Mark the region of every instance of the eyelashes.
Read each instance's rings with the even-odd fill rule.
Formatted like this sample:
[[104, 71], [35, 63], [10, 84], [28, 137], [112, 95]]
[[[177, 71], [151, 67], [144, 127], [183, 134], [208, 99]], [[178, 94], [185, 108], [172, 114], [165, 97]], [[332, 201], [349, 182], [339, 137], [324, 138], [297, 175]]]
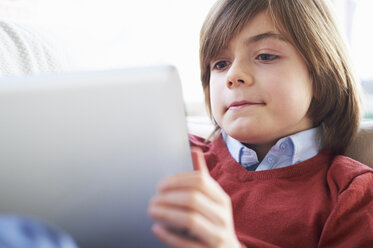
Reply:
[[[261, 63], [270, 63], [280, 58], [280, 56], [268, 53], [261, 53], [255, 57], [255, 61], [259, 61]], [[220, 60], [214, 63], [213, 62], [212, 69], [215, 70], [223, 70], [231, 64], [231, 62], [227, 60]]]
[[279, 58], [279, 56], [271, 54], [265, 53], [261, 54], [259, 54], [256, 58], [257, 60], [264, 61], [272, 61], [278, 58]]
[[226, 61], [219, 61], [217, 62], [213, 65], [213, 69], [220, 70], [224, 69], [225, 67], [229, 66], [230, 62]]

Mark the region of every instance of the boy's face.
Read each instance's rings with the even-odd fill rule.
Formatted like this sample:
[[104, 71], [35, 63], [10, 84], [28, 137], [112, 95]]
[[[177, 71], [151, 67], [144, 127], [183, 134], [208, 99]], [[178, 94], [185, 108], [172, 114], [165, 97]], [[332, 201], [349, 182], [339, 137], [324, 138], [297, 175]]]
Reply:
[[271, 144], [280, 138], [312, 127], [312, 121], [306, 115], [312, 99], [312, 81], [306, 65], [302, 57], [297, 51], [275, 28], [271, 19], [264, 12], [259, 14], [246, 24], [240, 33], [231, 40], [228, 47], [220, 52], [216, 58], [211, 61], [210, 92], [211, 107], [212, 113], [218, 125], [232, 137], [244, 143], [253, 144]]

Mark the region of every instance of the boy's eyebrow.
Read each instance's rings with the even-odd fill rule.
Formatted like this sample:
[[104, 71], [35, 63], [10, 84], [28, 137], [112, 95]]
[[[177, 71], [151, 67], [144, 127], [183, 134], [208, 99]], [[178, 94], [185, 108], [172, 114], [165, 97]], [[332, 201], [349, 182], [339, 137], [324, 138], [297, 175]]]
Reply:
[[249, 38], [247, 40], [245, 43], [248, 44], [254, 43], [259, 41], [265, 39], [271, 38], [280, 40], [285, 42], [289, 42], [288, 41], [283, 35], [276, 33], [269, 31], [271, 32], [267, 32], [256, 35]]
[[[248, 39], [244, 41], [246, 45], [250, 45], [261, 40], [273, 38], [284, 42], [289, 43], [289, 40], [287, 39], [282, 35], [278, 33], [276, 33], [272, 31], [269, 31], [264, 33], [258, 34], [248, 38]], [[220, 53], [221, 53], [228, 49], [228, 46], [224, 46], [220, 51]]]

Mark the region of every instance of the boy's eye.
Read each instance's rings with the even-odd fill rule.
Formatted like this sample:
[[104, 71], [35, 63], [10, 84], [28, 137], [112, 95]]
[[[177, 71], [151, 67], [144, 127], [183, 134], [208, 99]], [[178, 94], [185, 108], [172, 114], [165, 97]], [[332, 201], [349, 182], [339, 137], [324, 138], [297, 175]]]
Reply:
[[262, 54], [258, 55], [256, 59], [263, 61], [271, 61], [276, 59], [280, 56], [269, 54]]
[[213, 67], [213, 69], [215, 69], [219, 70], [223, 69], [230, 64], [229, 63], [228, 61], [218, 61], [220, 62], [215, 63]]

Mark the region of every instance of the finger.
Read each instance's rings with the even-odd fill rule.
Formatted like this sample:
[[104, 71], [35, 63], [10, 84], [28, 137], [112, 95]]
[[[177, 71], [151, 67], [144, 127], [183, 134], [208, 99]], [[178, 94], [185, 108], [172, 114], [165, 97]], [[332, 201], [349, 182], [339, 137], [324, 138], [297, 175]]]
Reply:
[[159, 205], [164, 205], [168, 207], [177, 207], [186, 209], [190, 211], [196, 212], [202, 215], [212, 223], [219, 225], [223, 225], [225, 223], [224, 216], [224, 208], [200, 192], [196, 191], [188, 191], [183, 190], [179, 191], [172, 191], [163, 193], [152, 198], [150, 202], [150, 208]]
[[197, 147], [191, 147], [192, 156], [193, 164], [195, 169], [202, 172], [203, 173], [207, 175], [210, 175], [209, 172], [203, 153], [201, 149]]
[[191, 171], [193, 172], [188, 172], [171, 176], [165, 179], [158, 184], [158, 191], [161, 193], [168, 191], [177, 190], [193, 190], [198, 191], [202, 193], [212, 200], [220, 204], [226, 204], [229, 198], [225, 192], [221, 187], [214, 179], [209, 176], [204, 175], [198, 171]]
[[160, 241], [168, 246], [172, 247], [185, 248], [201, 248], [205, 247], [200, 241], [194, 240], [189, 239], [174, 233], [163, 226], [159, 224], [154, 224], [152, 227], [152, 231], [153, 233]]
[[178, 229], [179, 230], [188, 230], [191, 234], [194, 237], [206, 244], [213, 245], [219, 238], [219, 229], [205, 218], [201, 215], [197, 213], [188, 211], [184, 209], [176, 208], [172, 208], [161, 206], [156, 207], [152, 208], [149, 214], [151, 218], [158, 222], [165, 223]]

